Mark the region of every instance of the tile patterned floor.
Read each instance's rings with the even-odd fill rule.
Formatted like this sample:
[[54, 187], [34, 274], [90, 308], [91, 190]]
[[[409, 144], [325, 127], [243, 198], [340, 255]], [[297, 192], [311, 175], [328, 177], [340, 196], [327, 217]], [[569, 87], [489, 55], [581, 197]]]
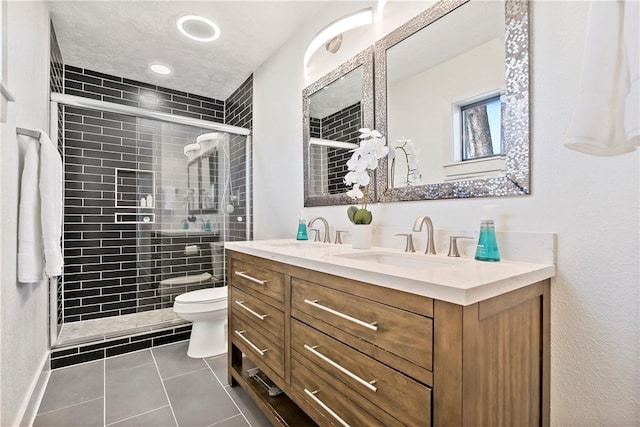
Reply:
[[227, 354], [207, 359], [191, 359], [186, 354], [188, 341], [177, 343], [56, 370], [52, 373], [33, 425], [35, 427], [134, 427], [157, 427], [172, 426], [182, 427], [211, 426], [222, 427], [271, 426], [269, 422], [241, 388], [227, 386]]

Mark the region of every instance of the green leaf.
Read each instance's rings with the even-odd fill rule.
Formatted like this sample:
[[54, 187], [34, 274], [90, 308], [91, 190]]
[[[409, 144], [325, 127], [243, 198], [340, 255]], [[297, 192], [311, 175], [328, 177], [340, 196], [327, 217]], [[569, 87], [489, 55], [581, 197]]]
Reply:
[[355, 224], [354, 220], [354, 216], [357, 211], [358, 211], [358, 207], [356, 206], [350, 206], [347, 210], [347, 214], [350, 221]]
[[372, 216], [371, 212], [366, 209], [359, 209], [355, 212], [353, 220], [355, 224], [370, 224], [372, 221]]

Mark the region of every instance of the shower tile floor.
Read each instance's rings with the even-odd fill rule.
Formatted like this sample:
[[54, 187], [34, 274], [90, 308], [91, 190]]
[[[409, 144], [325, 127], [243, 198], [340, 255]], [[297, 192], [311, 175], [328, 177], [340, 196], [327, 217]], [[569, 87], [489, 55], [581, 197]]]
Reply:
[[98, 339], [106, 339], [121, 335], [127, 335], [133, 332], [143, 332], [153, 330], [153, 325], [161, 325], [165, 327], [185, 322], [173, 313], [172, 308], [168, 308], [129, 314], [74, 322], [64, 323], [58, 339], [58, 345], [66, 345], [84, 341]]
[[175, 426], [181, 427], [210, 426], [222, 427], [271, 426], [269, 421], [240, 387], [231, 388], [227, 383], [227, 354], [205, 359], [191, 359], [186, 354], [188, 341], [176, 343], [52, 371], [50, 378], [33, 425], [35, 427], [69, 427], [74, 426], [91, 427], [95, 426], [104, 427], [147, 426], [152, 427]]

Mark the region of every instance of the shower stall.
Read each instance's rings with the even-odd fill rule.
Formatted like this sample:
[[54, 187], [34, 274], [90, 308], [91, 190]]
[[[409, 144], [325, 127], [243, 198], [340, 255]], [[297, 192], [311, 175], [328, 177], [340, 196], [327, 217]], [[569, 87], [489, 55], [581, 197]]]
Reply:
[[52, 112], [58, 112], [56, 133], [63, 154], [65, 195], [63, 231], [64, 271], [60, 281], [51, 284], [51, 347], [62, 348], [176, 327], [184, 322], [172, 313], [173, 299], [181, 293], [207, 287], [226, 286], [224, 242], [251, 239], [250, 138], [248, 129], [65, 94], [52, 94]]

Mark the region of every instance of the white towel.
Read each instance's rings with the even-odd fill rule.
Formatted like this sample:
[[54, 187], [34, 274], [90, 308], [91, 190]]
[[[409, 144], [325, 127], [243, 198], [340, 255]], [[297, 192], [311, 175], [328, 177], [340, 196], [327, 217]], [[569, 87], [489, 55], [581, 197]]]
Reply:
[[40, 200], [38, 188], [38, 147], [34, 141], [28, 140], [27, 144], [21, 181], [21, 189], [19, 207], [18, 234], [18, 281], [22, 283], [30, 283], [42, 281], [43, 276], [42, 235], [40, 221]]
[[41, 204], [41, 218], [45, 265], [45, 274], [50, 277], [60, 276], [62, 272], [63, 260], [61, 244], [63, 208], [62, 160], [56, 147], [44, 131], [40, 131], [40, 178], [39, 185]]
[[614, 156], [634, 151], [640, 144], [639, 110], [640, 92], [638, 71], [639, 41], [638, 24], [640, 17], [640, 10], [638, 1], [597, 1], [592, 1], [589, 18], [581, 78], [580, 91], [576, 109], [564, 140], [564, 145], [568, 148], [588, 154], [599, 156]]

